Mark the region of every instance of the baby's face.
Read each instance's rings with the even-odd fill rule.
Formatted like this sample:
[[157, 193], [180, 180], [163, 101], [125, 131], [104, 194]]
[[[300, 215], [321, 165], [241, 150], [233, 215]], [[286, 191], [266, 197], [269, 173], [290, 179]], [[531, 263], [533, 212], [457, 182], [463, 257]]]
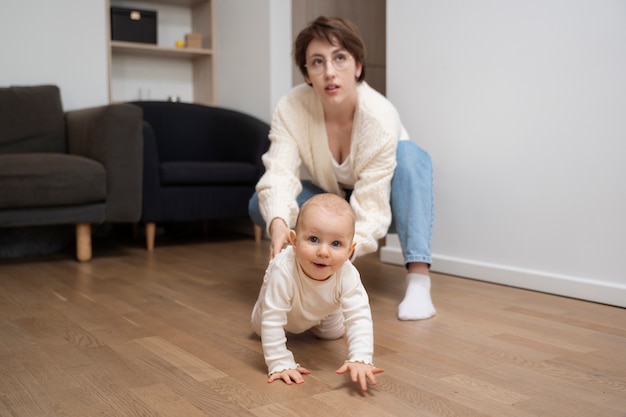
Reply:
[[306, 275], [312, 279], [323, 281], [336, 272], [349, 258], [355, 245], [353, 241], [353, 221], [350, 215], [338, 215], [323, 208], [316, 210], [308, 210], [300, 221], [296, 232], [292, 232], [291, 241], [296, 257]]

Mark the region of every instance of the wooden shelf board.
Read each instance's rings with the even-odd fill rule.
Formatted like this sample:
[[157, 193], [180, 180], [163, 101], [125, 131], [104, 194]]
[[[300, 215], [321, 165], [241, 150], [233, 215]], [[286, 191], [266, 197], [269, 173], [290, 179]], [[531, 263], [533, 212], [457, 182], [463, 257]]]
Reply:
[[[168, 5], [172, 6], [191, 7], [207, 2], [209, 0], [149, 0], [149, 3], [156, 4]], [[123, 3], [123, 1], [119, 1], [111, 0], [111, 4]]]
[[116, 41], [111, 41], [111, 46], [112, 52], [116, 54], [121, 53], [127, 53], [135, 55], [139, 55], [159, 57], [178, 57], [182, 59], [195, 58], [210, 56], [212, 55], [212, 50], [201, 48], [186, 48], [166, 47], [157, 45], [134, 42]]

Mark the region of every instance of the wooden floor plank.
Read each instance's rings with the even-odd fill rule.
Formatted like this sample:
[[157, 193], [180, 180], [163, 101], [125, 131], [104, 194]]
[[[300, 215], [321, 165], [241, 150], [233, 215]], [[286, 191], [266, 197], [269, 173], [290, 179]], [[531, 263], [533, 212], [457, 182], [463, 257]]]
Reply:
[[177, 368], [181, 370], [190, 376], [195, 380], [201, 382], [219, 378], [226, 377], [226, 374], [214, 368], [214, 367], [161, 338], [157, 336], [153, 337], [148, 337], [134, 340], [134, 341], [156, 355], [157, 355]]
[[397, 305], [404, 292], [405, 268], [381, 263], [373, 253], [355, 261], [370, 296], [375, 328], [375, 363], [386, 370], [366, 393], [335, 372], [348, 354], [345, 338], [323, 342], [309, 333], [288, 336], [288, 346], [298, 360], [312, 371], [301, 385], [290, 386], [278, 381], [269, 385], [259, 337], [252, 332], [249, 321], [267, 263], [269, 248], [267, 240], [257, 245], [250, 236], [221, 232], [208, 236], [162, 236], [154, 252], [146, 252], [142, 242], [116, 238], [94, 243], [94, 257], [90, 263], [75, 262], [71, 253], [22, 260], [0, 261], [0, 416], [267, 416], [359, 416], [568, 417], [577, 415], [599, 417], [626, 417], [626, 309], [434, 273], [432, 294], [438, 313], [433, 319], [406, 323], [397, 319]]

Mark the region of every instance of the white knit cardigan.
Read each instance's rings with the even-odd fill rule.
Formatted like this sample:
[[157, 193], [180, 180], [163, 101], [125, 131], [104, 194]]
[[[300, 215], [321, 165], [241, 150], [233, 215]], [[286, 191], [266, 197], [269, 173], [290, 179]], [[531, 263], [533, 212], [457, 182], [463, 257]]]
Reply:
[[[335, 175], [330, 151], [321, 101], [311, 86], [303, 84], [294, 88], [279, 101], [273, 114], [269, 137], [271, 144], [269, 150], [262, 156], [266, 170], [256, 187], [259, 198], [260, 210], [269, 227], [271, 220], [278, 217], [284, 220], [290, 227], [294, 227], [299, 209], [296, 199], [302, 189], [300, 175], [302, 165], [310, 175], [313, 183], [328, 192], [344, 195]], [[357, 88], [358, 99], [353, 124], [350, 153], [351, 169], [356, 180], [350, 201], [356, 216], [355, 240], [357, 244], [353, 258], [377, 250], [378, 239], [385, 237], [391, 221], [390, 196], [391, 181], [396, 165], [396, 150], [398, 140], [406, 138], [406, 133], [395, 108], [386, 98], [363, 82]]]

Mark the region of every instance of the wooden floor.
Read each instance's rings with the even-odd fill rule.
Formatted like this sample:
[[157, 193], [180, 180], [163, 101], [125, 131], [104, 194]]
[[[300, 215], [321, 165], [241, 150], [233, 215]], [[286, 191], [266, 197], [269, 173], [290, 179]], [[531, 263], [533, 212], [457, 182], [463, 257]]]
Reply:
[[95, 246], [91, 263], [79, 263], [71, 259], [71, 252], [30, 260], [0, 261], [0, 416], [317, 416], [460, 416], [464, 417], [493, 416], [626, 416], [626, 313], [623, 309], [433, 273], [433, 297], [439, 315], [427, 321], [401, 322], [396, 319], [396, 307], [403, 293], [404, 269], [380, 263], [374, 254], [356, 261], [371, 299], [375, 328], [375, 363], [385, 369], [377, 386], [362, 394], [356, 386], [334, 372], [346, 358], [345, 340], [321, 341], [308, 334], [290, 337], [289, 346], [298, 361], [313, 372], [302, 385], [268, 384], [260, 342], [250, 331], [249, 317], [266, 266], [268, 242], [256, 245], [251, 237], [231, 233], [208, 237], [182, 237], [158, 241], [155, 252], [147, 253], [138, 241], [106, 242]]

